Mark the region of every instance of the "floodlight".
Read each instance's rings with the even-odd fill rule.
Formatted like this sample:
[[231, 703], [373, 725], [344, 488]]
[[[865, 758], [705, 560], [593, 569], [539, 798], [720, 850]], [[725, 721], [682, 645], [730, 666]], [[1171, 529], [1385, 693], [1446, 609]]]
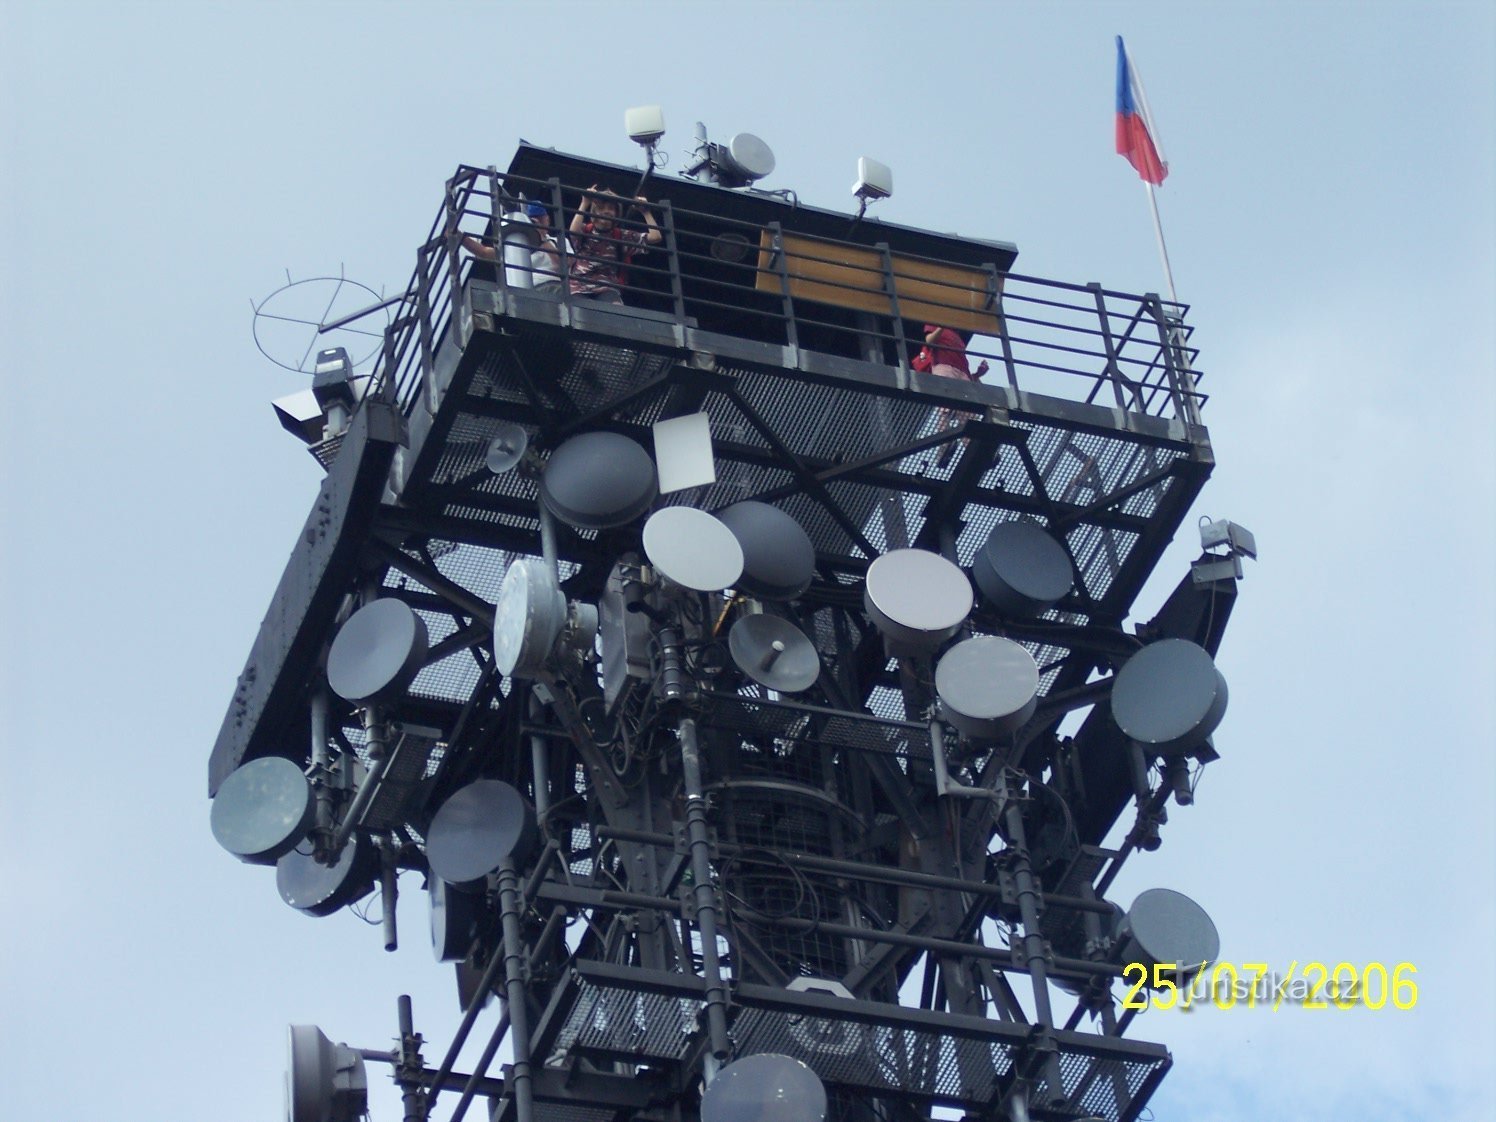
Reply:
[[1200, 530], [1202, 548], [1208, 550], [1222, 546], [1226, 546], [1232, 554], [1238, 554], [1254, 559], [1258, 556], [1254, 536], [1248, 529], [1225, 519], [1202, 524]]
[[292, 1025], [289, 1029], [289, 1060], [286, 1075], [286, 1122], [352, 1122], [363, 1117], [367, 1109], [367, 1076], [363, 1060], [357, 1051], [342, 1044], [334, 1045], [315, 1025]]
[[893, 192], [893, 179], [891, 170], [887, 165], [867, 157], [859, 157], [857, 164], [857, 179], [852, 188], [853, 195], [866, 201], [890, 197]]
[[271, 401], [272, 406], [282, 427], [308, 445], [315, 444], [323, 439], [326, 419], [315, 394], [310, 388]]
[[656, 104], [631, 108], [625, 110], [625, 126], [627, 134], [632, 141], [647, 148], [652, 147], [665, 133], [666, 127], [662, 108]]

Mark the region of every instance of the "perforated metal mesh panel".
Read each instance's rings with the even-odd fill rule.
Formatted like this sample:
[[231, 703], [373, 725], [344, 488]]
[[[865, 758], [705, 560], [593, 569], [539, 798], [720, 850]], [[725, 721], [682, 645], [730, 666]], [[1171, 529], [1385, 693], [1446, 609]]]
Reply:
[[573, 1051], [601, 1058], [630, 1060], [655, 1059], [678, 1061], [686, 1057], [703, 1003], [694, 997], [667, 995], [580, 979], [578, 997], [556, 1040], [557, 1050]]

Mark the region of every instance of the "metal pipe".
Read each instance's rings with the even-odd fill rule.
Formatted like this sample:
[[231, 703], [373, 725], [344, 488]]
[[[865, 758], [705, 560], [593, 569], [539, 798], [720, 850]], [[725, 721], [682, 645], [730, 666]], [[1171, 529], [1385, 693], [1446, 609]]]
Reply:
[[[687, 837], [690, 852], [696, 910], [696, 922], [701, 942], [702, 968], [706, 983], [705, 1005], [709, 1050], [715, 1064], [725, 1063], [730, 1056], [731, 1046], [727, 1024], [727, 993], [722, 977], [717, 945], [717, 914], [699, 749], [694, 718], [685, 717], [678, 726], [685, 791]], [[715, 1074], [714, 1066], [706, 1071], [708, 1083]]]
[[397, 998], [398, 1019], [400, 1036], [399, 1061], [395, 1074], [396, 1081], [401, 1088], [404, 1107], [404, 1122], [423, 1122], [427, 1116], [425, 1098], [422, 1092], [422, 1077], [424, 1073], [424, 1062], [420, 1052], [421, 1038], [414, 1032], [411, 996], [403, 994]]
[[498, 878], [505, 973], [505, 999], [511, 1030], [512, 1073], [510, 1079], [515, 1105], [516, 1122], [533, 1122], [533, 1092], [530, 1067], [531, 1045], [528, 1017], [525, 969], [527, 963], [520, 920], [521, 898], [517, 873], [512, 859], [506, 858], [499, 867]]
[[367, 774], [334, 837], [331, 848], [333, 853], [338, 853], [347, 842], [371, 802], [389, 762], [386, 740], [376, 707], [370, 706], [363, 710], [364, 725], [367, 733], [370, 764]]
[[394, 952], [398, 947], [398, 938], [396, 917], [398, 896], [398, 869], [395, 863], [394, 856], [387, 845], [381, 847], [381, 891], [383, 902], [381, 922], [384, 941], [384, 949], [388, 952]]
[[311, 755], [316, 808], [314, 826], [319, 844], [324, 844], [332, 829], [333, 817], [333, 790], [330, 782], [331, 756], [328, 746], [329, 699], [326, 684], [319, 683], [313, 690], [310, 701]]
[[[363, 1060], [397, 1066], [400, 1062], [398, 1053], [362, 1048], [353, 1049]], [[465, 1073], [450, 1072], [442, 1077], [444, 1089], [458, 1090], [472, 1077]], [[505, 1086], [501, 1079], [487, 1078], [481, 1080], [478, 1090], [495, 1096], [504, 1094]], [[430, 1084], [435, 1073], [424, 1067], [420, 1073], [422, 1083]]]
[[554, 518], [544, 502], [537, 500], [542, 554], [544, 560], [558, 585], [560, 581], [559, 566], [559, 556]]
[[[530, 739], [533, 779], [533, 796], [537, 819], [542, 822], [546, 822], [551, 806], [547, 745], [544, 736], [532, 733]], [[528, 703], [528, 714], [531, 721], [539, 724], [543, 717], [544, 704], [532, 690]]]

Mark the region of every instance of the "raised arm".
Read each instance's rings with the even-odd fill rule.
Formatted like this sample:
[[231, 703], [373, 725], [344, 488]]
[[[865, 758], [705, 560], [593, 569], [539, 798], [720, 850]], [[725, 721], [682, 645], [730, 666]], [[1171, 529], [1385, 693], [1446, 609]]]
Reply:
[[644, 241], [651, 246], [657, 246], [663, 243], [663, 233], [656, 221], [646, 196], [638, 195], [636, 201], [648, 227]]
[[[573, 216], [568, 228], [571, 236], [579, 236], [584, 232], [587, 220], [586, 215], [590, 213], [592, 207], [593, 199], [591, 193], [583, 196], [577, 211]], [[590, 192], [600, 191], [599, 185], [594, 184], [589, 188]]]
[[461, 245], [468, 250], [473, 256], [486, 261], [494, 261], [497, 257], [497, 252], [495, 248], [484, 243], [471, 235], [463, 235]]

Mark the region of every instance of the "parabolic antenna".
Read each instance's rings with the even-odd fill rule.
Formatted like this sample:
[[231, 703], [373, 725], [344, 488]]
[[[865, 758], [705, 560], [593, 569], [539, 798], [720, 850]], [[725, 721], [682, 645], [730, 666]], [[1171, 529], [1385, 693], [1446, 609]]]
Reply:
[[805, 531], [791, 515], [766, 503], [750, 500], [734, 504], [719, 512], [718, 517], [732, 532], [740, 544], [744, 557], [743, 572], [738, 585], [742, 590], [768, 600], [789, 600], [801, 595], [808, 587], [814, 575], [815, 555], [814, 546]]
[[220, 845], [246, 862], [270, 865], [290, 851], [305, 837], [315, 815], [315, 799], [310, 785], [300, 767], [284, 757], [265, 757], [245, 763], [225, 779], [213, 801], [210, 817], [212, 832]]
[[733, 136], [725, 149], [726, 163], [729, 170], [739, 176], [750, 181], [762, 179], [772, 173], [776, 165], [775, 158], [768, 144], [754, 134], [743, 132]]
[[731, 656], [742, 672], [765, 687], [780, 692], [801, 692], [814, 684], [819, 675], [820, 661], [813, 643], [799, 628], [787, 620], [767, 614], [746, 615], [736, 621], [729, 632], [728, 643]]
[[476, 934], [476, 927], [481, 909], [478, 896], [458, 890], [433, 872], [428, 878], [428, 891], [430, 910], [430, 927], [433, 952], [438, 962], [463, 961]]
[[658, 494], [654, 462], [640, 445], [625, 436], [609, 432], [590, 432], [566, 440], [550, 456], [541, 478], [540, 493], [546, 508], [573, 528], [599, 530], [623, 525], [643, 515]]
[[284, 901], [294, 908], [314, 916], [327, 916], [371, 891], [378, 865], [378, 856], [372, 845], [355, 834], [343, 847], [333, 866], [322, 865], [308, 852], [293, 850], [277, 862], [277, 886]]
[[490, 472], [497, 475], [510, 471], [518, 465], [528, 448], [528, 432], [522, 425], [510, 422], [504, 422], [499, 424], [488, 445], [484, 463]]
[[1172, 890], [1159, 888], [1144, 891], [1137, 897], [1120, 925], [1118, 940], [1123, 963], [1141, 962], [1148, 965], [1173, 963], [1184, 977], [1198, 973], [1202, 964], [1214, 963], [1220, 948], [1217, 929], [1204, 909], [1184, 894]]
[[881, 555], [867, 569], [863, 603], [868, 613], [883, 634], [897, 643], [913, 649], [930, 650], [956, 633], [972, 609], [973, 593], [965, 574], [955, 565], [940, 555], [920, 549], [897, 549]]
[[1038, 667], [1029, 651], [1017, 643], [1000, 637], [978, 636], [957, 643], [941, 657], [936, 667], [935, 683], [942, 714], [949, 723], [965, 734], [977, 737], [997, 737], [1013, 733], [1032, 716], [1036, 708], [1039, 683]]
[[706, 1088], [700, 1107], [701, 1122], [824, 1122], [828, 1106], [825, 1088], [818, 1076], [803, 1062], [788, 1056], [770, 1053], [761, 1053], [743, 1057], [724, 1067]]
[[531, 677], [540, 670], [555, 645], [566, 619], [566, 603], [546, 562], [536, 558], [521, 558], [513, 562], [506, 573], [495, 614], [494, 629], [495, 666], [507, 676]]
[[289, 1052], [286, 1076], [286, 1122], [352, 1122], [363, 1117], [367, 1110], [367, 1077], [363, 1059], [358, 1052], [342, 1044], [334, 1045], [316, 1025], [291, 1025], [289, 1031]]
[[734, 584], [743, 573], [744, 553], [732, 531], [718, 518], [702, 510], [683, 506], [672, 506], [657, 511], [646, 521], [643, 531], [644, 550], [654, 568], [676, 584], [698, 591], [718, 591]]
[[422, 667], [429, 648], [427, 630], [421, 617], [402, 600], [384, 596], [357, 610], [340, 629], [329, 651], [327, 665], [328, 684], [341, 697], [356, 704], [368, 704], [391, 699], [402, 695]]
[[533, 810], [514, 787], [497, 780], [478, 780], [458, 790], [444, 802], [435, 815], [426, 836], [426, 855], [432, 872], [457, 888], [477, 888], [508, 859], [522, 864], [532, 848], [536, 834], [536, 822]]
[[1111, 697], [1112, 716], [1123, 734], [1161, 754], [1186, 753], [1202, 744], [1220, 724], [1227, 706], [1227, 685], [1207, 651], [1185, 639], [1165, 639], [1145, 646], [1130, 657], [1115, 676]]
[[994, 527], [986, 542], [973, 559], [972, 574], [987, 601], [1003, 615], [1014, 618], [1031, 618], [1045, 612], [1072, 590], [1074, 578], [1070, 559], [1064, 547], [1042, 528], [1032, 522], [1012, 521]]

